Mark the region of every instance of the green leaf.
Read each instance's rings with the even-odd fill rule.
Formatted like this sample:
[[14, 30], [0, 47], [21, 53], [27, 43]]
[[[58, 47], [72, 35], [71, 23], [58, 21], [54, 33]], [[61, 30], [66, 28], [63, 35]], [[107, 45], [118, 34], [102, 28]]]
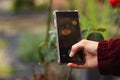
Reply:
[[104, 32], [107, 30], [104, 28], [98, 28], [97, 31]]
[[45, 56], [47, 48], [47, 43], [46, 42], [42, 42], [39, 46], [39, 54], [38, 52], [39, 56], [39, 59], [40, 63], [44, 63], [45, 62], [45, 58], [46, 54]]
[[102, 34], [98, 32], [93, 32], [91, 33], [87, 36], [88, 41], [89, 40], [98, 41], [104, 40], [104, 38]]
[[81, 31], [82, 33], [82, 38], [86, 38], [85, 37], [88, 33], [88, 29], [85, 29]]

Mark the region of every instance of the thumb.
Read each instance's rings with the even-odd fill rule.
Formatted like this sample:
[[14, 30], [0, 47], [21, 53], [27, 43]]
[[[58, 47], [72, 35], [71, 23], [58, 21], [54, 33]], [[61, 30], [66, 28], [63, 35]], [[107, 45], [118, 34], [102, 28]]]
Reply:
[[79, 51], [84, 48], [85, 40], [81, 40], [81, 41], [77, 43], [72, 46], [71, 51], [69, 56], [72, 57]]

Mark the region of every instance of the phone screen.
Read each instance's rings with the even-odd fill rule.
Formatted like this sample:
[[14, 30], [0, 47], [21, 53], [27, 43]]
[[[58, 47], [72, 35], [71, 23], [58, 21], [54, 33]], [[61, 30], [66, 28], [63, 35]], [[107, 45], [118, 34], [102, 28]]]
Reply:
[[62, 63], [74, 62], [81, 61], [78, 59], [81, 59], [79, 56], [74, 58], [70, 58], [69, 55], [72, 45], [80, 41], [81, 39], [80, 27], [79, 22], [79, 16], [77, 11], [67, 11], [59, 12], [60, 11], [56, 12], [55, 13], [56, 17], [55, 15], [57, 34], [57, 43], [58, 47], [59, 61], [57, 62]]

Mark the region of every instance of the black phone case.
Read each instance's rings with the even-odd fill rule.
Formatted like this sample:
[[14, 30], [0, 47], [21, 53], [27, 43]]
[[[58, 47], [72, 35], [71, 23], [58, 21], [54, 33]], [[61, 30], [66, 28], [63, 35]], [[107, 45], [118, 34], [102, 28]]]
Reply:
[[70, 63], [68, 62], [78, 63], [82, 63], [84, 62], [84, 58], [83, 49], [82, 49], [79, 51], [78, 52], [75, 56], [71, 58], [70, 56], [69, 58], [69, 55], [72, 45], [76, 43], [81, 40], [81, 35], [80, 31], [79, 18], [78, 11], [74, 10], [76, 11], [71, 10], [73, 11], [54, 11], [54, 22], [56, 29], [57, 44], [58, 58], [58, 63], [63, 64]]

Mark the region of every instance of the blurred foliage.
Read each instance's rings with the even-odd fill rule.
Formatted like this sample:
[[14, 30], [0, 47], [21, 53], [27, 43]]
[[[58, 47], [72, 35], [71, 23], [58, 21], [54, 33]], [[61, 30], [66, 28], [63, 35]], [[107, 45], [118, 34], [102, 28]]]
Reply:
[[44, 11], [48, 9], [48, 3], [44, 3], [40, 5], [36, 6], [34, 0], [15, 0], [14, 3], [14, 7], [13, 11], [17, 13], [20, 12], [37, 12]]
[[115, 23], [114, 24], [118, 26], [119, 28], [120, 26], [120, 7], [115, 7], [117, 8], [114, 8], [112, 13], [111, 16], [111, 21]]
[[[52, 54], [55, 50], [53, 50], [54, 48], [52, 48], [53, 46], [51, 42], [52, 42], [52, 40], [54, 40], [54, 35], [50, 36], [50, 34], [53, 34], [54, 33], [53, 31], [50, 31], [51, 21], [52, 21], [52, 2], [53, 2], [53, 0], [51, 0], [49, 1], [49, 6], [48, 6], [48, 15], [47, 16], [48, 18], [47, 18], [47, 24], [46, 27], [47, 27], [47, 30], [46, 30], [46, 38], [45, 41], [40, 44], [39, 46], [39, 58], [40, 58], [40, 62], [43, 63], [45, 62], [46, 63], [46, 62], [48, 63], [51, 62], [54, 57], [54, 54]], [[50, 32], [49, 31], [50, 31]], [[50, 37], [51, 37], [51, 38]], [[54, 60], [53, 61], [54, 61]]]
[[39, 57], [40, 63], [43, 63], [47, 61], [48, 63], [53, 62], [56, 60], [56, 44], [55, 46], [56, 42], [56, 37], [55, 32], [56, 31], [53, 30], [49, 31], [50, 35], [50, 38], [47, 44], [47, 42], [42, 42], [39, 46]]
[[11, 76], [9, 75], [14, 75], [16, 71], [15, 68], [14, 68], [7, 64], [6, 59], [5, 53], [4, 53], [7, 47], [8, 44], [9, 43], [5, 40], [0, 39], [0, 60], [1, 58], [0, 63], [0, 79], [2, 77]]
[[15, 12], [18, 12], [24, 10], [22, 11], [29, 10], [33, 10], [35, 6], [34, 1], [35, 0], [15, 0], [14, 7]]
[[8, 77], [15, 74], [16, 73], [16, 69], [12, 67], [2, 64], [0, 64], [0, 78], [4, 77]]
[[104, 40], [104, 38], [102, 34], [98, 32], [94, 32], [90, 33], [87, 37], [87, 40], [99, 41]]
[[0, 48], [5, 48], [7, 45], [8, 44], [7, 41], [3, 40], [0, 39]]
[[88, 0], [86, 3], [87, 5], [86, 9], [85, 13], [86, 11], [86, 15], [82, 14], [81, 17], [81, 24], [82, 28], [88, 29], [91, 34], [92, 31], [101, 30], [101, 29], [105, 31], [99, 31], [104, 35], [105, 39], [110, 39], [108, 38], [112, 37], [113, 32], [112, 34], [111, 31], [111, 27], [112, 23], [110, 17], [111, 19], [111, 10], [112, 10], [110, 6], [109, 7], [109, 3], [105, 0], [104, 3], [105, 4], [99, 5], [99, 2], [98, 2], [94, 0], [93, 1], [93, 3], [92, 1], [90, 5]]
[[44, 38], [44, 34], [40, 34], [42, 35], [38, 34], [28, 33], [24, 35], [23, 34], [19, 41], [19, 46], [18, 44], [19, 48], [18, 46], [18, 51], [20, 59], [24, 62], [38, 62], [39, 61], [38, 52], [38, 43], [39, 45], [41, 41], [42, 42]]
[[48, 3], [43, 3], [45, 4], [42, 4], [38, 6], [36, 6], [34, 10], [35, 12], [46, 11], [48, 10]]

